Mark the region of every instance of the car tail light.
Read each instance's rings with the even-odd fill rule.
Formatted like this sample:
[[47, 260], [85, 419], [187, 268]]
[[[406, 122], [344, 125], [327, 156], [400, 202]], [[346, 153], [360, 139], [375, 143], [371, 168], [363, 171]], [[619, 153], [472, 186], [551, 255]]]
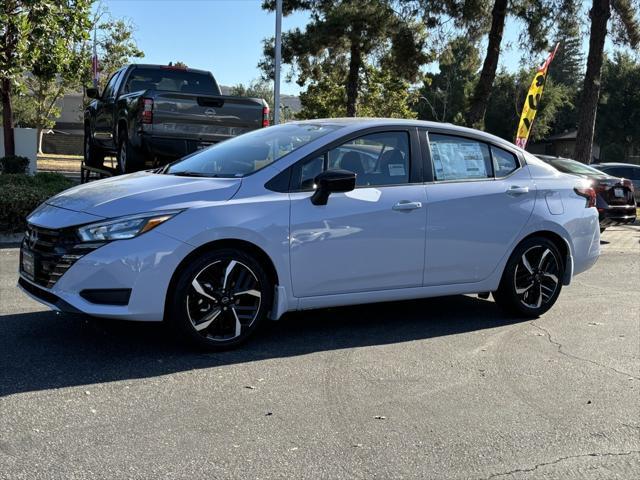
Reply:
[[587, 199], [585, 207], [588, 208], [596, 206], [596, 193], [593, 187], [587, 186], [575, 186], [574, 190], [576, 194], [583, 197]]
[[622, 182], [623, 186], [627, 187], [632, 193], [634, 190], [634, 186], [632, 181], [628, 179], [622, 179]]
[[153, 103], [154, 105], [153, 99], [149, 98], [141, 98], [142, 105], [141, 114], [141, 124], [153, 124]]
[[270, 124], [269, 117], [270, 111], [269, 107], [265, 107], [267, 106], [263, 107], [262, 118], [262, 126], [264, 127], [268, 127]]

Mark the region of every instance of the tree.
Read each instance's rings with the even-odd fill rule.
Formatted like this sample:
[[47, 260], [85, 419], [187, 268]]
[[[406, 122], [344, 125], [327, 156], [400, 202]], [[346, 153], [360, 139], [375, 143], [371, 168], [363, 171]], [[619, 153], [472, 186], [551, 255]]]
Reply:
[[34, 75], [50, 79], [54, 78], [69, 65], [73, 45], [86, 38], [89, 21], [89, 11], [91, 0], [62, 0], [55, 2], [40, 0], [4, 0], [0, 5], [0, 91], [2, 98], [3, 125], [6, 156], [15, 154], [15, 145], [13, 133], [13, 122], [12, 99], [15, 90], [23, 87], [24, 72], [32, 71]]
[[264, 99], [272, 110], [273, 109], [274, 101], [274, 93], [272, 85], [267, 81], [263, 79], [255, 79], [247, 87], [240, 83], [230, 88], [230, 95]]
[[601, 93], [598, 109], [598, 121], [596, 125], [595, 137], [601, 147], [601, 157], [608, 161], [619, 161], [627, 159], [631, 155], [634, 148], [640, 148], [640, 88], [640, 62], [634, 59], [627, 53], [616, 52], [613, 59], [606, 59], [603, 66]]
[[[492, 92], [500, 57], [500, 53], [506, 19], [511, 16], [517, 19], [524, 25], [525, 33], [521, 35], [521, 41], [529, 51], [538, 52], [547, 48], [546, 33], [553, 22], [553, 7], [556, 0], [468, 0], [464, 2], [452, 0], [421, 0], [420, 2], [425, 12], [424, 16], [427, 24], [447, 22], [452, 18], [456, 26], [464, 31], [470, 41], [474, 42], [486, 32], [487, 38], [487, 48], [478, 80], [475, 85], [465, 117], [466, 124], [470, 126], [482, 127], [488, 103]], [[486, 21], [490, 13], [490, 26]]]
[[466, 36], [459, 36], [450, 41], [438, 58], [438, 65], [439, 71], [435, 73], [427, 73], [424, 84], [420, 91], [420, 101], [417, 105], [418, 114], [421, 119], [464, 124], [464, 116], [469, 106], [470, 95], [477, 80], [477, 72], [480, 66], [480, 61], [478, 49]]
[[576, 128], [577, 122], [577, 106], [584, 72], [584, 60], [582, 52], [582, 38], [579, 17], [581, 4], [573, 0], [562, 0], [557, 18], [556, 33], [552, 43], [559, 45], [554, 59], [549, 68], [549, 77], [555, 84], [567, 86], [569, 96], [571, 101], [560, 108], [553, 123], [552, 133], [563, 133]]
[[608, 22], [613, 13], [612, 32], [613, 38], [617, 43], [629, 45], [635, 48], [640, 44], [640, 27], [636, 14], [639, 5], [637, 1], [631, 0], [593, 0], [589, 15], [591, 20], [587, 67], [582, 91], [575, 151], [576, 160], [586, 163], [590, 163], [592, 159], [592, 146], [594, 135], [598, 103], [599, 99], [604, 47], [608, 26]]
[[[412, 81], [418, 77], [420, 68], [428, 59], [424, 52], [426, 37], [422, 26], [394, 9], [401, 3], [388, 0], [284, 0], [283, 10], [285, 15], [297, 10], [308, 10], [312, 20], [303, 30], [299, 28], [283, 33], [283, 63], [294, 66], [299, 86], [303, 86], [309, 82], [323, 83], [324, 70], [333, 57], [346, 61], [346, 71], [333, 71], [343, 75], [341, 82], [345, 90], [345, 115], [356, 117], [359, 97], [363, 89], [363, 76], [367, 65], [393, 70], [399, 79]], [[265, 58], [260, 65], [268, 77], [273, 77], [273, 39], [265, 41]], [[263, 8], [274, 10], [275, 0], [264, 0]]]
[[[103, 9], [94, 19], [94, 24], [97, 28], [96, 39], [100, 73], [100, 87], [103, 88], [112, 74], [124, 65], [130, 63], [132, 59], [144, 57], [144, 52], [139, 49], [133, 35], [135, 30], [134, 26], [129, 21], [122, 19], [114, 19]], [[83, 74], [82, 83], [87, 86], [91, 81], [91, 51], [87, 49], [85, 55], [85, 65], [82, 70]]]

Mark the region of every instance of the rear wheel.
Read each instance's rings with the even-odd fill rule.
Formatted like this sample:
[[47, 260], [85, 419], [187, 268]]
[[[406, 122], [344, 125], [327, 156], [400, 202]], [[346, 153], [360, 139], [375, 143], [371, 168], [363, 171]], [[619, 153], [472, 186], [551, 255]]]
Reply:
[[91, 137], [90, 130], [86, 127], [84, 134], [84, 164], [87, 166], [99, 168], [103, 166], [104, 158], [104, 154], [94, 145]]
[[181, 272], [168, 309], [169, 320], [184, 338], [197, 345], [212, 350], [223, 350], [239, 345], [252, 335], [266, 317], [271, 307], [273, 296], [273, 285], [260, 263], [251, 256], [240, 250], [232, 249], [222, 249], [207, 253], [191, 263]]
[[554, 243], [544, 237], [532, 237], [522, 242], [512, 254], [503, 273], [502, 279], [498, 290], [492, 294], [497, 303], [511, 313], [521, 316], [536, 318], [551, 308], [559, 296], [562, 286], [562, 280], [564, 272], [564, 263], [561, 255]]

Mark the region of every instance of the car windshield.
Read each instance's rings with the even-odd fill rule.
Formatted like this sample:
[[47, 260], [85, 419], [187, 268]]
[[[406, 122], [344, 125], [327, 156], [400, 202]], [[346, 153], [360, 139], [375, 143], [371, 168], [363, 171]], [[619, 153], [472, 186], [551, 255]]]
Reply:
[[557, 169], [565, 173], [585, 175], [597, 175], [602, 176], [604, 173], [594, 168], [573, 160], [567, 159], [553, 159], [550, 163]]
[[338, 125], [326, 125], [307, 123], [289, 123], [256, 130], [222, 142], [189, 156], [170, 165], [164, 172], [168, 174], [192, 176], [231, 177], [241, 177], [252, 174], [292, 152], [325, 135], [342, 127]]

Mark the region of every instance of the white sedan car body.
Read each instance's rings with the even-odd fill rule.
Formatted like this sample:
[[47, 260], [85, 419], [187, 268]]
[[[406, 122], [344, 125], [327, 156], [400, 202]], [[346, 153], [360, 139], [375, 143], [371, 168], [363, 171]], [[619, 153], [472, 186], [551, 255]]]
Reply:
[[[23, 243], [19, 285], [31, 296], [55, 309], [83, 312], [94, 316], [145, 321], [165, 320], [170, 303], [180, 289], [179, 276], [204, 255], [227, 249], [243, 252], [261, 266], [253, 268], [240, 258], [213, 259], [185, 281], [187, 308], [196, 308], [185, 316], [197, 332], [199, 315], [214, 324], [229, 312], [232, 333], [204, 335], [210, 343], [238, 340], [246, 323], [232, 304], [222, 307], [223, 293], [241, 304], [241, 295], [254, 301], [253, 308], [274, 320], [294, 310], [448, 295], [498, 291], [510, 258], [526, 238], [545, 238], [555, 246], [556, 264], [548, 278], [562, 274], [557, 283], [568, 285], [573, 276], [593, 266], [599, 255], [598, 211], [588, 206], [588, 185], [558, 171], [502, 139], [475, 130], [437, 123], [386, 119], [335, 119], [288, 123], [244, 135], [206, 149], [158, 171], [140, 172], [79, 185], [50, 199], [28, 217], [29, 229]], [[338, 188], [316, 203], [321, 173], [335, 169], [340, 177], [355, 172], [355, 188]], [[544, 273], [524, 259], [527, 279], [537, 289], [544, 287]], [[255, 289], [232, 293], [225, 284], [244, 267], [249, 272], [235, 283], [254, 284]], [[221, 284], [197, 278], [199, 274], [220, 279]], [[541, 265], [548, 253], [532, 253]], [[528, 298], [530, 306], [544, 301], [543, 289], [539, 300]], [[268, 280], [261, 281], [256, 271], [261, 268]]]

